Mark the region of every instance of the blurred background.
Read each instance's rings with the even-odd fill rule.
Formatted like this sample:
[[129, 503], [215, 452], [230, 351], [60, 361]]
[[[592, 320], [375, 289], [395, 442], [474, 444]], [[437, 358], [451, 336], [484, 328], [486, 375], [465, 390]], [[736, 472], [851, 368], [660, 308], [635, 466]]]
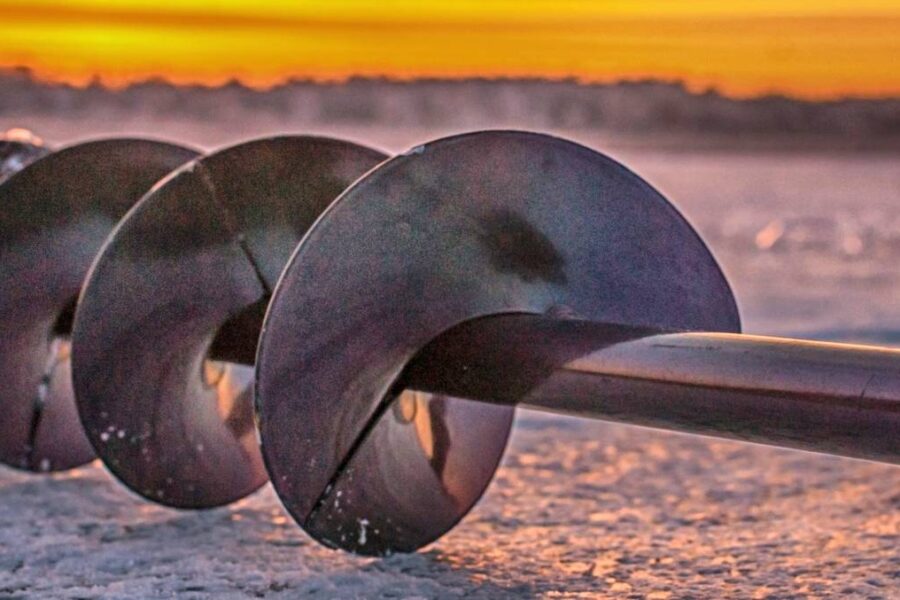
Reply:
[[[53, 146], [110, 135], [147, 135], [213, 149], [265, 134], [318, 133], [343, 137], [395, 152], [443, 135], [481, 128], [525, 128], [563, 135], [611, 155], [654, 184], [693, 222], [722, 264], [735, 290], [747, 332], [900, 345], [900, 0], [459, 0], [454, 2], [225, 0], [0, 0], [0, 132], [30, 130]], [[321, 551], [290, 527], [269, 490], [223, 512], [185, 517], [139, 503], [109, 481], [98, 467], [40, 482], [7, 472], [0, 473], [0, 569], [13, 573], [0, 593], [151, 596], [155, 593], [277, 596], [304, 593], [438, 597], [460, 595], [692, 597], [899, 597], [900, 573], [894, 565], [900, 522], [895, 516], [900, 490], [895, 470], [871, 464], [606, 425], [524, 414], [498, 483], [463, 526], [423, 555], [363, 563]]]

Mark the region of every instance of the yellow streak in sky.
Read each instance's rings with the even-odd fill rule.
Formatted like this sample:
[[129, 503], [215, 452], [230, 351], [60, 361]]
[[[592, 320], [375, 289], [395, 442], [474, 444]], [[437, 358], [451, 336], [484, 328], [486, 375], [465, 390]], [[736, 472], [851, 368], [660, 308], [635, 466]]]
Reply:
[[748, 96], [774, 92], [809, 98], [900, 96], [900, 0], [731, 0], [651, 0], [630, 2], [603, 0], [463, 0], [431, 4], [410, 0], [361, 1], [191, 0], [168, 4], [151, 0], [0, 0], [0, 67], [28, 66], [42, 77], [82, 84], [96, 77], [114, 85], [160, 76], [175, 82], [219, 83], [236, 78], [253, 85], [267, 86], [291, 78], [339, 79], [356, 75], [396, 77], [574, 77], [588, 82], [644, 78], [683, 80], [693, 89], [713, 87], [731, 95]]

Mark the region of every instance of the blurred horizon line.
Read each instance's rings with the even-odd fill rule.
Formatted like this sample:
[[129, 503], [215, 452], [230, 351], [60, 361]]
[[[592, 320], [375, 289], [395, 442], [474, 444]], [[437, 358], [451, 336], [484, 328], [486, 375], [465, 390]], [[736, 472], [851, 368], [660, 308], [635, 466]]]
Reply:
[[540, 78], [552, 81], [570, 79], [587, 85], [650, 79], [682, 82], [693, 94], [712, 88], [727, 98], [785, 97], [808, 100], [900, 97], [895, 57], [900, 54], [900, 0], [733, 0], [648, 0], [638, 3], [574, 0], [460, 0], [450, 3], [423, 3], [417, 0], [346, 0], [338, 3], [315, 0], [300, 3], [283, 0], [183, 0], [175, 4], [148, 0], [0, 0], [0, 67], [28, 66], [44, 80], [86, 86], [97, 79], [113, 89], [160, 76], [175, 85], [221, 86], [234, 79], [251, 88], [266, 89], [297, 79], [331, 83], [361, 77], [406, 81], [435, 78], [448, 80]]
[[356, 83], [379, 83], [401, 86], [423, 84], [464, 84], [468, 83], [497, 84], [564, 84], [596, 89], [654, 87], [674, 88], [694, 97], [716, 97], [739, 103], [773, 100], [787, 101], [807, 105], [869, 102], [876, 103], [900, 101], [900, 94], [877, 95], [845, 94], [821, 98], [796, 95], [781, 91], [761, 91], [756, 94], [732, 94], [715, 85], [693, 85], [686, 78], [644, 77], [618, 77], [606, 79], [592, 79], [572, 75], [559, 77], [535, 75], [531, 76], [502, 75], [444, 76], [428, 76], [374, 75], [362, 74], [328, 77], [304, 76], [286, 76], [270, 83], [255, 83], [237, 75], [212, 82], [200, 79], [184, 81], [160, 74], [120, 81], [97, 74], [86, 80], [72, 80], [68, 78], [44, 76], [31, 66], [24, 65], [6, 66], [0, 65], [0, 82], [5, 79], [25, 79], [28, 83], [49, 88], [65, 87], [74, 90], [100, 89], [113, 93], [153, 86], [171, 87], [176, 89], [213, 91], [231, 88], [239, 88], [262, 94], [294, 86], [338, 87]]

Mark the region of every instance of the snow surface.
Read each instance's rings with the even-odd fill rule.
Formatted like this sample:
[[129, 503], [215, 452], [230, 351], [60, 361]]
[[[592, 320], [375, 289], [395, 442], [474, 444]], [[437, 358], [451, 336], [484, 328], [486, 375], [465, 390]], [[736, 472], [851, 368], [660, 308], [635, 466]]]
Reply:
[[[129, 494], [97, 465], [54, 476], [32, 476], [0, 468], [0, 598], [278, 598], [631, 597], [635, 598], [784, 597], [900, 598], [900, 471], [890, 466], [628, 427], [522, 412], [502, 468], [482, 502], [451, 534], [420, 553], [378, 560], [355, 558], [319, 547], [293, 525], [269, 487], [230, 507], [204, 512], [181, 512], [154, 506]], [[697, 226], [730, 276], [749, 332], [900, 343], [900, 160], [891, 155], [658, 153], [631, 149], [615, 155], [663, 190]]]

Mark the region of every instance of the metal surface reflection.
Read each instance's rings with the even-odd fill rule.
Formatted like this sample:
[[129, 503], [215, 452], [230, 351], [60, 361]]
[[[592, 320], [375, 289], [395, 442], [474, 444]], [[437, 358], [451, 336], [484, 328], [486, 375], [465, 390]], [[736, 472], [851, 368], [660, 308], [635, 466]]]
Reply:
[[0, 185], [5, 180], [31, 163], [50, 153], [50, 149], [44, 146], [42, 141], [26, 130], [11, 130], [0, 136]]
[[375, 421], [371, 430], [333, 481], [307, 519], [307, 529], [325, 544], [365, 554], [379, 554], [395, 551], [412, 551], [432, 541], [435, 530], [449, 531], [481, 496], [498, 465], [511, 426], [510, 411], [505, 407], [408, 390], [401, 393]]
[[267, 315], [257, 362], [259, 416], [263, 450], [276, 491], [297, 522], [323, 543], [367, 555], [414, 550], [440, 537], [468, 512], [488, 483], [503, 453], [514, 408], [443, 397], [423, 401], [403, 393], [403, 372], [409, 361], [432, 339], [461, 322], [492, 313], [571, 313], [591, 320], [625, 322], [646, 327], [738, 331], [738, 312], [728, 285], [705, 245], [668, 202], [631, 172], [603, 155], [569, 142], [537, 134], [495, 131], [464, 135], [431, 142], [385, 163], [346, 191], [312, 229], [286, 268]]
[[74, 403], [68, 347], [73, 313], [82, 283], [97, 250], [120, 218], [158, 179], [197, 154], [190, 150], [161, 142], [121, 139], [86, 143], [62, 149], [26, 166], [0, 185], [0, 281], [4, 281], [4, 292], [0, 297], [0, 382], [0, 460], [8, 465], [28, 470], [51, 471], [73, 467], [91, 460], [94, 454], [82, 431]]
[[255, 435], [252, 367], [262, 318], [278, 276], [301, 237], [335, 197], [357, 177], [384, 159], [382, 153], [347, 142], [315, 137], [291, 136], [258, 140], [231, 147], [191, 163], [162, 182], [125, 217], [96, 260], [86, 283], [75, 320], [73, 339], [73, 365], [79, 412], [92, 445], [111, 472], [136, 493], [160, 503], [181, 508], [200, 508], [226, 504], [250, 493], [268, 480]]
[[900, 349], [721, 333], [677, 332], [531, 315], [497, 315], [468, 321], [438, 337], [418, 354], [404, 375], [404, 384], [413, 388], [503, 404], [528, 405], [554, 412], [900, 464]]

